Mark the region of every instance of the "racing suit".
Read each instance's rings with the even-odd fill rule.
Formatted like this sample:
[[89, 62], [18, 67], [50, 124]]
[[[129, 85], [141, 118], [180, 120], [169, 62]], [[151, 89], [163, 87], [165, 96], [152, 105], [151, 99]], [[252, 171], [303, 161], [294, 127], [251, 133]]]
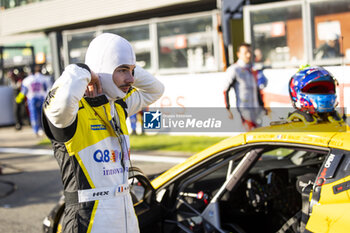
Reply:
[[128, 132], [126, 122], [126, 117], [136, 113], [145, 107], [154, 102], [162, 95], [164, 88], [162, 84], [150, 74], [136, 65], [134, 88], [130, 89], [123, 99], [112, 100], [105, 95], [101, 95], [94, 98], [83, 97], [86, 88], [91, 78], [88, 65], [82, 64], [73, 64], [67, 66], [61, 77], [56, 81], [48, 95], [44, 105], [44, 128], [47, 135], [52, 141], [55, 157], [60, 167], [66, 202], [62, 230], [64, 232], [139, 232], [137, 220], [128, 188], [128, 170], [130, 166], [130, 148]]
[[40, 73], [35, 73], [34, 75], [30, 75], [23, 80], [21, 90], [16, 98], [16, 102], [21, 103], [24, 99], [26, 95], [27, 99], [30, 121], [31, 125], [35, 134], [37, 134], [41, 128], [41, 112], [43, 103], [47, 93], [51, 86], [50, 77], [44, 75]]
[[259, 118], [264, 111], [263, 104], [260, 98], [259, 94], [259, 90], [257, 85], [257, 81], [252, 72], [249, 64], [245, 64], [242, 60], [238, 60], [237, 62], [229, 67], [226, 72], [226, 81], [224, 89], [225, 105], [228, 110], [230, 109], [230, 105], [229, 92], [232, 87], [235, 91], [236, 101], [236, 105], [237, 109], [240, 114], [243, 124], [247, 126], [249, 130], [250, 129], [257, 127], [262, 123], [259, 120]]

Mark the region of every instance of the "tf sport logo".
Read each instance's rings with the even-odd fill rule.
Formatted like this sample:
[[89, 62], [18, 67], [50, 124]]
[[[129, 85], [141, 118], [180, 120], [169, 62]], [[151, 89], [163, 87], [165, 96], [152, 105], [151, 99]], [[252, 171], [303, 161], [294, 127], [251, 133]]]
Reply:
[[161, 111], [160, 113], [158, 109], [157, 111], [152, 111], [144, 112], [143, 117], [144, 122], [143, 123], [143, 128], [146, 129], [160, 129], [161, 127]]

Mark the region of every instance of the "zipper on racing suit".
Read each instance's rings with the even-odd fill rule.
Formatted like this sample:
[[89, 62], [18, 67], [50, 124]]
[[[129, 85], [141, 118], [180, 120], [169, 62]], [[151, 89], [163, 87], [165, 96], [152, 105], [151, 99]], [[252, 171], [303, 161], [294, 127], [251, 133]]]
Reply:
[[[119, 144], [121, 148], [121, 164], [123, 168], [123, 183], [125, 184], [125, 175], [126, 169], [125, 171], [124, 156], [124, 145], [126, 148], [126, 150], [128, 154], [128, 149], [126, 144], [126, 140], [123, 133], [122, 133], [120, 125], [120, 121], [118, 117], [118, 114], [115, 108], [114, 103], [109, 105], [112, 109], [111, 108], [111, 113], [112, 119], [110, 122], [111, 125], [117, 137]], [[127, 232], [128, 226], [127, 218], [128, 214], [127, 214], [125, 197], [123, 196], [124, 207], [125, 225], [125, 232]], [[106, 110], [104, 106], [103, 107], [103, 108], [107, 118], [108, 119], [107, 111]], [[112, 112], [113, 110], [113, 114], [112, 116]]]

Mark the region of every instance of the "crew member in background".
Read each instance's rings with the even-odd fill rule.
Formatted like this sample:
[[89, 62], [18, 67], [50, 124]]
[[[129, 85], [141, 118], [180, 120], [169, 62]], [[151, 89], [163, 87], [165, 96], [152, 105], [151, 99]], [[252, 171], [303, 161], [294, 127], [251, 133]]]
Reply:
[[224, 90], [225, 102], [226, 108], [228, 112], [230, 120], [234, 118], [230, 105], [229, 92], [232, 88], [235, 92], [236, 98], [236, 106], [241, 118], [243, 126], [247, 130], [251, 130], [257, 127], [261, 126], [262, 122], [261, 118], [263, 114], [266, 114], [266, 111], [264, 107], [258, 86], [257, 81], [257, 77], [254, 77], [252, 66], [252, 53], [250, 44], [244, 43], [238, 47], [237, 56], [238, 60], [235, 64], [231, 65], [226, 71], [226, 82]]
[[19, 104], [23, 102], [26, 96], [27, 97], [27, 101], [31, 127], [37, 136], [42, 136], [43, 132], [41, 126], [42, 125], [41, 120], [41, 113], [43, 104], [48, 91], [51, 85], [50, 77], [42, 74], [40, 65], [36, 65], [34, 68], [34, 72], [23, 80], [20, 93], [16, 96], [16, 103]]
[[45, 102], [43, 120], [45, 132], [52, 142], [54, 149], [54, 154], [60, 166], [66, 204], [63, 219], [62, 232], [78, 232], [105, 233], [103, 232], [135, 233], [139, 232], [138, 224], [128, 186], [128, 172], [130, 165], [130, 145], [126, 119], [160, 98], [164, 90], [163, 85], [149, 73], [136, 65], [135, 54], [129, 42], [120, 36], [109, 33], [104, 33], [92, 40], [88, 48], [85, 59], [85, 64], [72, 64], [66, 67], [62, 75], [54, 84]]
[[[20, 78], [19, 75], [16, 74], [14, 69], [8, 72], [7, 75], [9, 79], [9, 85], [12, 87], [13, 91], [15, 97], [20, 93], [22, 84], [23, 78]], [[14, 110], [16, 123], [15, 124], [15, 129], [17, 130], [21, 130], [23, 125], [23, 123], [22, 118], [26, 115], [25, 110], [25, 105], [23, 100], [21, 103], [17, 103], [15, 100]]]
[[337, 58], [342, 56], [340, 49], [340, 47], [339, 36], [335, 33], [330, 32], [330, 33], [327, 34], [327, 38], [325, 38], [325, 42], [319, 47], [315, 50], [315, 59], [326, 59]]

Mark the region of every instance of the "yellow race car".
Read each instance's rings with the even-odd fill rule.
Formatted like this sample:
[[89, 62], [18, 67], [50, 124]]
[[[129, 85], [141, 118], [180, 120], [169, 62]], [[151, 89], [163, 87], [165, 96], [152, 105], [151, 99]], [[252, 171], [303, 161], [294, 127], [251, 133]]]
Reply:
[[[343, 122], [326, 122], [318, 124], [306, 124], [302, 122], [284, 122], [265, 128], [261, 128], [226, 139], [196, 154], [150, 181], [138, 168], [131, 169], [130, 180], [132, 194], [141, 232], [163, 233], [182, 232], [235, 232], [240, 233], [273, 232], [350, 232], [350, 135], [348, 126]], [[60, 213], [64, 207], [63, 200], [50, 214], [46, 219], [45, 232], [56, 232], [59, 227]]]

